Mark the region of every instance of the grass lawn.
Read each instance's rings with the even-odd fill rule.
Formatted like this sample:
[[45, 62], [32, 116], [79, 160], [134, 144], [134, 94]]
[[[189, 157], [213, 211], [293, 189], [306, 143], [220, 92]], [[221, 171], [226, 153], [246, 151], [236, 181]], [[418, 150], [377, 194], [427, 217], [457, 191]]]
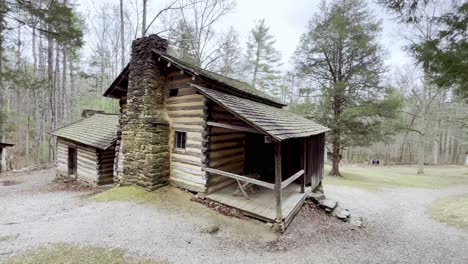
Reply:
[[70, 264], [89, 263], [116, 264], [156, 264], [169, 263], [164, 261], [158, 261], [131, 257], [126, 255], [124, 251], [119, 249], [112, 249], [88, 246], [83, 246], [63, 244], [54, 245], [30, 251], [17, 256], [15, 256], [6, 260], [6, 264], [30, 264], [36, 263], [59, 264], [66, 263]]
[[447, 224], [468, 230], [468, 194], [459, 196], [451, 197], [439, 200], [432, 204], [429, 210], [430, 215], [435, 219], [439, 221], [447, 223]]
[[363, 188], [371, 190], [376, 190], [383, 187], [404, 187], [427, 188], [442, 188], [457, 185], [468, 185], [468, 166], [425, 166], [425, 174], [418, 176], [416, 166], [372, 166], [350, 165], [344, 165], [340, 167], [343, 177], [338, 177], [328, 176], [330, 169], [330, 165], [325, 165], [325, 173], [324, 184], [339, 185], [344, 185]]

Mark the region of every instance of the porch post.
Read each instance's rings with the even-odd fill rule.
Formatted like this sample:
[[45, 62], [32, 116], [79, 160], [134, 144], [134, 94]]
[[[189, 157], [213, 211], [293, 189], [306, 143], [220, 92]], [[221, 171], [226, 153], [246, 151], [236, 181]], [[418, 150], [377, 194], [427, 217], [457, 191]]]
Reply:
[[301, 193], [303, 193], [305, 192], [305, 188], [307, 171], [307, 138], [304, 138], [303, 141], [303, 151], [301, 160], [302, 162], [302, 167], [304, 171], [304, 174], [301, 181]]
[[274, 143], [275, 167], [275, 187], [274, 187], [276, 199], [276, 221], [279, 223], [283, 222], [282, 221], [282, 205], [281, 207], [282, 199], [282, 191], [281, 187], [282, 177], [281, 154], [281, 142], [276, 142]]

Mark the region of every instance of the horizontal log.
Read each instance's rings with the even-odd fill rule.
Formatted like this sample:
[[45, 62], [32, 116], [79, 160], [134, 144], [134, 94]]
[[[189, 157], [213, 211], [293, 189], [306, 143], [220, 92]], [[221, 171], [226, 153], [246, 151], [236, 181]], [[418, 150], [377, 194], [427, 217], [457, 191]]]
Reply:
[[300, 177], [304, 175], [304, 170], [301, 170], [299, 171], [287, 179], [283, 181], [282, 181], [281, 185], [281, 189], [283, 189], [293, 182], [294, 181]]
[[225, 165], [219, 166], [213, 168], [216, 169], [232, 173], [239, 172], [239, 173], [242, 172], [244, 166], [244, 162], [242, 160], [241, 162], [235, 163], [223, 164]]
[[229, 129], [240, 131], [248, 132], [253, 133], [262, 134], [266, 134], [256, 129], [248, 127], [232, 125], [223, 123], [207, 121], [207, 125], [215, 127], [219, 127]]
[[169, 111], [176, 111], [191, 110], [195, 110], [202, 109], [205, 107], [202, 105], [192, 105], [186, 106], [170, 105], [166, 105], [166, 109]]
[[192, 160], [173, 156], [172, 158], [171, 156], [171, 162], [177, 162], [181, 163], [188, 164], [196, 166], [202, 166], [202, 164], [200, 160]]
[[210, 159], [209, 162], [209, 166], [213, 168], [216, 168], [224, 165], [227, 164], [244, 160], [244, 155], [240, 155], [238, 156], [232, 156], [222, 157], [219, 159]]
[[178, 149], [173, 149], [172, 153], [180, 154], [188, 156], [197, 157], [201, 158], [205, 156], [201, 153], [199, 153], [191, 151], [184, 150]]
[[228, 150], [220, 151], [209, 152], [208, 156], [211, 158], [209, 159], [222, 157], [226, 156], [230, 156], [243, 155], [244, 151], [244, 148], [239, 148], [237, 149], [232, 149]]
[[172, 97], [167, 98], [166, 103], [167, 105], [172, 104], [184, 103], [195, 102], [204, 102], [205, 100], [206, 99], [202, 96], [198, 94], [190, 94], [192, 95], [187, 95]]
[[203, 118], [204, 116], [204, 115], [203, 111], [196, 110], [192, 110], [190, 111], [176, 111], [172, 112], [168, 111], [167, 114], [168, 112], [169, 117], [173, 118], [182, 117], [198, 117]]
[[171, 165], [171, 169], [179, 170], [180, 171], [190, 173], [196, 175], [201, 175], [199, 176], [205, 175], [205, 171], [204, 173], [201, 169], [201, 166], [195, 166], [182, 163], [172, 162]]
[[171, 174], [172, 178], [182, 179], [183, 180], [199, 184], [206, 184], [206, 180], [205, 177], [193, 175], [178, 171], [172, 171]]
[[205, 171], [211, 173], [227, 177], [234, 179], [239, 180], [257, 185], [270, 189], [274, 190], [274, 184], [273, 184], [258, 180], [243, 176], [227, 172], [215, 169], [209, 168], [204, 168]]

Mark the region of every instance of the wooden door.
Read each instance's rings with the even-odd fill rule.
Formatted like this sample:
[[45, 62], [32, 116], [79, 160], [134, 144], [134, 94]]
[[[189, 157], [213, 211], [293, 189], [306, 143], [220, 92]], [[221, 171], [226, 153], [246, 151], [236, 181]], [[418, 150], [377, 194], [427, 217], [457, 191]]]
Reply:
[[68, 149], [68, 172], [69, 176], [72, 176], [76, 177], [77, 167], [77, 149], [74, 147], [69, 146]]

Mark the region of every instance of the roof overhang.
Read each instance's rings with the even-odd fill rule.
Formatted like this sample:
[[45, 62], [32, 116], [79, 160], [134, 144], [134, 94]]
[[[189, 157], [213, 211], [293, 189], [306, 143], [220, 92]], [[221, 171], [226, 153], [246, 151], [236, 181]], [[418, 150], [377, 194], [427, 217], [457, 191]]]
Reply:
[[271, 136], [277, 142], [289, 139], [308, 137], [324, 133], [330, 130], [330, 129], [305, 118], [290, 112], [284, 109], [278, 108], [247, 99], [238, 97], [215, 90], [193, 84], [191, 84], [196, 90], [222, 107], [243, 121], [250, 126], [258, 130], [263, 134]]

